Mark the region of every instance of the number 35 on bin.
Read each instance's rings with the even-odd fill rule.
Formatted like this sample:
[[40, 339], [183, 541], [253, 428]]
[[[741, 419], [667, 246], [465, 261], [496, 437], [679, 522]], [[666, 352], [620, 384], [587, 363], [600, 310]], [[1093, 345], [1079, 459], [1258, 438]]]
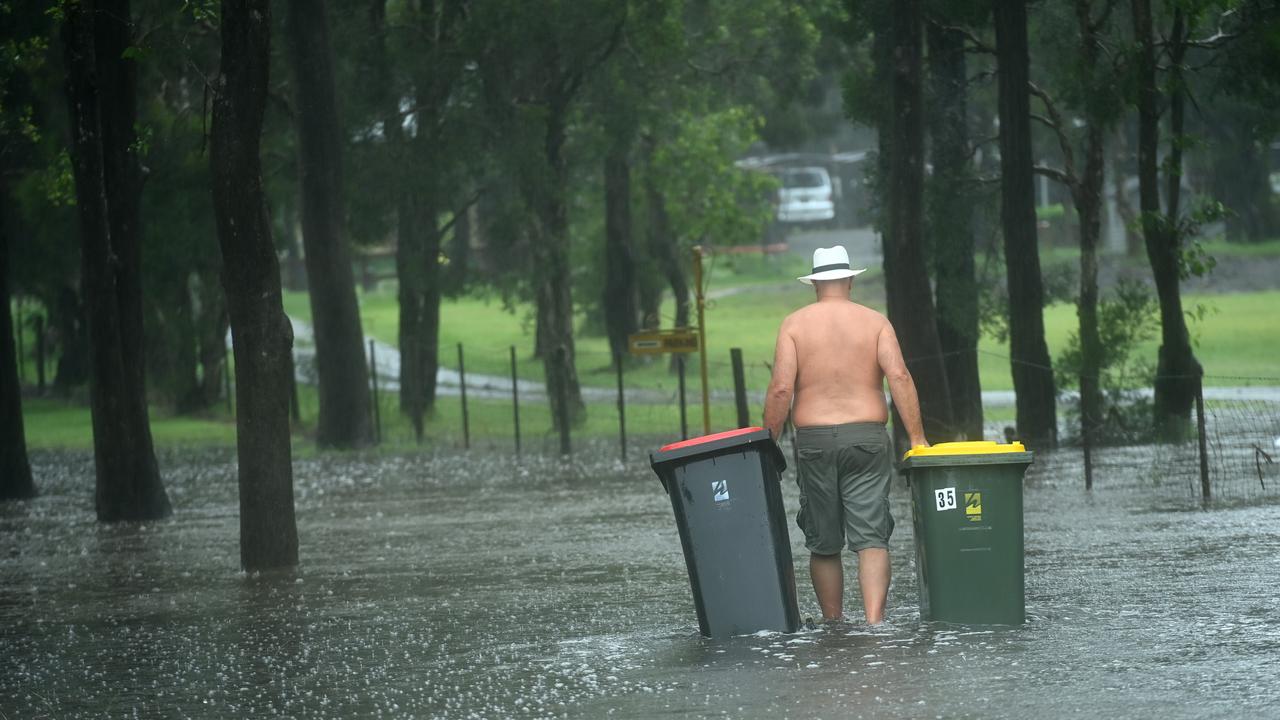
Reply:
[[939, 489], [934, 491], [936, 503], [936, 509], [939, 511], [957, 509], [955, 487]]

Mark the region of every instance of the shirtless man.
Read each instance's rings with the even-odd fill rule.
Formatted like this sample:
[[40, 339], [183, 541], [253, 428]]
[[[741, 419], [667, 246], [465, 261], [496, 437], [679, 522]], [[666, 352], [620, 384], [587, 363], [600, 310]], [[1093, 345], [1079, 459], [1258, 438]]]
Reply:
[[812, 273], [798, 279], [815, 287], [817, 301], [790, 314], [781, 324], [764, 414], [764, 426], [778, 438], [789, 411], [796, 427], [800, 508], [797, 520], [810, 551], [810, 575], [825, 620], [841, 619], [844, 584], [840, 551], [845, 544], [858, 555], [858, 577], [868, 623], [882, 623], [890, 580], [888, 541], [894, 526], [887, 501], [893, 467], [890, 442], [885, 426], [889, 415], [882, 388], [885, 378], [913, 446], [926, 445], [915, 386], [903, 360], [894, 329], [883, 315], [849, 300], [853, 277], [866, 270], [851, 270], [846, 250], [839, 245], [815, 250]]

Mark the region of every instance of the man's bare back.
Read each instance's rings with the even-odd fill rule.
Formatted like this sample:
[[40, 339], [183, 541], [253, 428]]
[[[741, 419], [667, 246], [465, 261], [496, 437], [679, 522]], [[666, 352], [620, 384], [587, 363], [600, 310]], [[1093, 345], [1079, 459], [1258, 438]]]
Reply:
[[825, 301], [813, 303], [793, 313], [784, 320], [781, 330], [795, 346], [796, 367], [792, 421], [798, 426], [834, 425], [853, 422], [886, 422], [888, 409], [883, 394], [883, 374], [878, 359], [877, 347], [882, 334], [889, 325], [884, 315], [850, 301]]
[[765, 426], [778, 436], [789, 412], [796, 427], [835, 425], [854, 422], [886, 422], [889, 416], [882, 386], [886, 377], [913, 446], [926, 444], [920, 421], [916, 392], [902, 355], [893, 327], [882, 314], [848, 300], [849, 283], [822, 283], [815, 302], [792, 313], [784, 320], [779, 331], [771, 382], [766, 398]]

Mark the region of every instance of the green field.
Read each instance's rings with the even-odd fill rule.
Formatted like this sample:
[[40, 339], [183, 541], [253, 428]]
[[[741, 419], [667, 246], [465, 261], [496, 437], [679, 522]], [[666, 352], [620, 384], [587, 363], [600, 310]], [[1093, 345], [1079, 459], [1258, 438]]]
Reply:
[[[812, 290], [792, 280], [805, 269], [803, 261], [790, 256], [777, 258], [739, 258], [711, 267], [709, 287], [713, 296], [706, 309], [711, 388], [724, 392], [733, 389], [729, 348], [743, 348], [749, 390], [760, 393], [767, 386], [776, 331], [784, 315], [810, 301]], [[1280, 385], [1280, 365], [1274, 357], [1280, 330], [1272, 315], [1280, 303], [1280, 291], [1184, 297], [1188, 309], [1202, 303], [1210, 313], [1192, 328], [1209, 385]], [[531, 307], [522, 304], [508, 310], [497, 298], [467, 297], [445, 300], [441, 312], [441, 363], [456, 368], [456, 344], [464, 343], [468, 375], [494, 375], [503, 383], [510, 373], [509, 347], [516, 346], [521, 378], [541, 380], [541, 363], [532, 358], [533, 328]], [[631, 362], [626, 369], [626, 387], [656, 391], [667, 400], [628, 406], [628, 434], [672, 436], [680, 431], [675, 378], [663, 357]], [[41, 398], [25, 400], [26, 434], [31, 447], [91, 447], [92, 435], [88, 411], [82, 404]], [[204, 418], [173, 417], [152, 409], [153, 435], [159, 445], [233, 445], [235, 426], [225, 407]], [[471, 434], [476, 442], [512, 443], [512, 407], [507, 397], [484, 399], [472, 397], [468, 406]], [[396, 344], [397, 308], [394, 289], [385, 284], [380, 291], [359, 294], [365, 333], [392, 345]], [[585, 387], [612, 388], [616, 385], [606, 339], [597, 335], [577, 337], [578, 376]], [[980, 371], [984, 390], [1012, 390], [1007, 346], [985, 337], [980, 343]], [[425, 430], [434, 445], [462, 443], [460, 399], [442, 396]], [[384, 392], [379, 402], [384, 441], [394, 447], [413, 443], [412, 429], [397, 411], [397, 398]], [[1054, 305], [1045, 310], [1046, 333], [1051, 354], [1059, 354], [1077, 323], [1073, 305]], [[522, 437], [527, 447], [553, 442], [547, 406], [525, 402], [521, 408]], [[591, 404], [585, 425], [575, 431], [578, 435], [609, 436], [617, 434], [617, 415], [611, 396]], [[300, 387], [301, 423], [296, 429], [299, 452], [310, 452], [318, 401], [314, 388]], [[690, 355], [688, 370], [688, 422], [692, 433], [701, 427], [697, 355]], [[854, 298], [882, 310], [882, 279], [870, 272], [855, 283]], [[299, 293], [285, 293], [286, 312], [305, 321], [311, 317], [307, 296]], [[731, 426], [735, 417], [728, 401], [712, 402], [713, 429]], [[1004, 421], [1012, 418], [1012, 408], [992, 408], [989, 419]], [[1154, 363], [1157, 341], [1151, 340], [1137, 352]], [[23, 380], [33, 384], [35, 372], [28, 360]], [[669, 324], [672, 308], [669, 302], [663, 308], [664, 322]], [[30, 355], [31, 336], [23, 339]]]

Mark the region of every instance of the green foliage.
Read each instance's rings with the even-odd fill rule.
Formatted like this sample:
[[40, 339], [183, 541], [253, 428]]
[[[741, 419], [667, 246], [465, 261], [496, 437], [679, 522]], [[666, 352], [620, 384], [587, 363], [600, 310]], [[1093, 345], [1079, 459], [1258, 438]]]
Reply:
[[[1098, 307], [1098, 329], [1101, 340], [1101, 354], [1099, 365], [1099, 386], [1103, 395], [1103, 428], [1094, 442], [1140, 442], [1149, 440], [1154, 431], [1149, 399], [1134, 391], [1151, 386], [1156, 369], [1140, 348], [1156, 336], [1159, 326], [1158, 304], [1148, 288], [1140, 282], [1125, 278], [1120, 281], [1109, 297], [1100, 301]], [[1078, 388], [1083, 362], [1078, 330], [1068, 336], [1065, 347], [1055, 360], [1056, 384], [1063, 389]], [[1068, 407], [1068, 428], [1078, 428], [1080, 408], [1078, 401]]]
[[733, 107], [720, 111], [700, 115], [686, 112], [678, 115], [674, 123], [677, 129], [669, 142], [660, 147], [654, 158], [653, 169], [666, 193], [673, 224], [681, 240], [691, 244], [737, 245], [759, 242], [773, 214], [770, 199], [778, 186], [777, 180], [768, 174], [746, 171], [735, 166], [733, 161], [743, 153], [755, 139], [762, 120], [745, 108]]

